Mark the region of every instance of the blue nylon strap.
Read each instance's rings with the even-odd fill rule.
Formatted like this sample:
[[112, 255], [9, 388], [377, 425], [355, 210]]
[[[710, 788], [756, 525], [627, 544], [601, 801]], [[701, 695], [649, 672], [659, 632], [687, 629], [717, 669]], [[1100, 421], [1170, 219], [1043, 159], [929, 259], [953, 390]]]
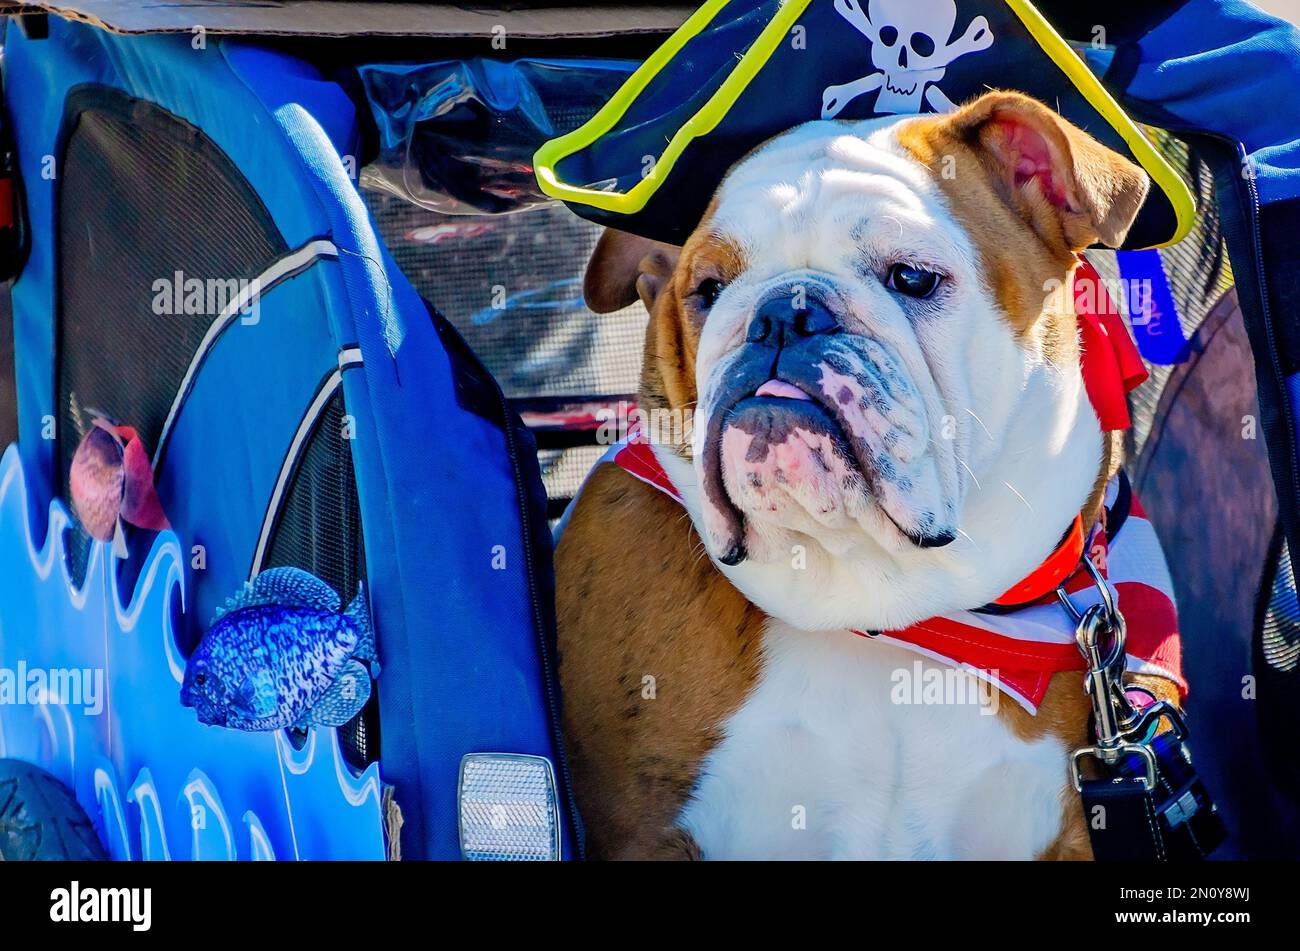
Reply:
[[1187, 359], [1189, 343], [1183, 330], [1159, 250], [1117, 251], [1117, 261], [1124, 288], [1131, 289], [1128, 295], [1128, 315], [1140, 353], [1148, 362], [1161, 365], [1178, 364]]

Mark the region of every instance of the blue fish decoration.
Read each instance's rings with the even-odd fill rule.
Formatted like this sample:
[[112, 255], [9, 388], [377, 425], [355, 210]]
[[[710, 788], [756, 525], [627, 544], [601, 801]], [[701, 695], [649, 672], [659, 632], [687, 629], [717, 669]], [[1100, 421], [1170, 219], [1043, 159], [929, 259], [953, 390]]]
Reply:
[[180, 703], [196, 710], [200, 722], [248, 731], [341, 726], [358, 714], [371, 695], [372, 677], [379, 675], [374, 635], [363, 589], [341, 614], [339, 596], [328, 584], [299, 568], [283, 567], [263, 571], [237, 595], [226, 602], [186, 665]]

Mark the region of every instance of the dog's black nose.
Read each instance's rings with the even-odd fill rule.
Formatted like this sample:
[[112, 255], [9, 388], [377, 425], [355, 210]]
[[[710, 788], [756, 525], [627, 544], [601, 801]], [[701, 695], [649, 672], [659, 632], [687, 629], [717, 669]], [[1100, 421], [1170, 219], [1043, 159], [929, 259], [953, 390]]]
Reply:
[[750, 343], [781, 347], [792, 342], [795, 337], [808, 337], [836, 333], [842, 327], [823, 302], [805, 293], [792, 293], [779, 295], [767, 301], [760, 306], [748, 326], [746, 340]]

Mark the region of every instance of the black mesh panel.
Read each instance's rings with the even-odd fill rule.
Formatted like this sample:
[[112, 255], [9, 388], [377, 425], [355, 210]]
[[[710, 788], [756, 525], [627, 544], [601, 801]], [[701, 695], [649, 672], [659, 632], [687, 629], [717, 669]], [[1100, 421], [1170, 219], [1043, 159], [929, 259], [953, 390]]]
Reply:
[[[417, 207], [385, 193], [366, 190], [365, 196], [378, 230], [402, 270], [425, 298], [445, 314], [512, 400], [619, 398], [637, 392], [648, 316], [640, 302], [611, 314], [595, 315], [586, 308], [581, 295], [582, 274], [601, 230], [557, 203], [510, 215], [445, 216]], [[585, 446], [545, 452], [540, 456], [549, 499], [563, 503], [575, 493], [589, 468], [601, 454]], [[578, 121], [578, 114], [566, 115], [564, 121]]]
[[[90, 420], [86, 410], [95, 409], [137, 429], [149, 450], [154, 450], [175, 393], [205, 331], [217, 314], [207, 312], [208, 305], [220, 303], [219, 294], [205, 294], [203, 313], [167, 314], [156, 303], [159, 280], [171, 287], [179, 274], [224, 287], [259, 274], [287, 249], [263, 204], [228, 158], [203, 133], [155, 105], [96, 87], [80, 90], [69, 98], [59, 177], [57, 373], [60, 478], [65, 480], [71, 457]], [[83, 534], [70, 547], [76, 579], [82, 579], [87, 545]]]
[[1268, 668], [1281, 672], [1289, 673], [1300, 670], [1300, 609], [1288, 550], [1283, 543], [1275, 571], [1269, 601], [1264, 618], [1261, 641], [1262, 659]]
[[[305, 446], [287, 490], [271, 542], [265, 567], [294, 566], [308, 571], [332, 586], [346, 604], [357, 594], [359, 582], [365, 578], [364, 550], [360, 511], [341, 389], [327, 404]], [[361, 713], [338, 731], [345, 757], [358, 767], [378, 759], [378, 706], [376, 693]]]
[[1300, 605], [1287, 545], [1282, 541], [1270, 567], [1271, 579], [1265, 578], [1263, 612], [1255, 643], [1255, 668], [1258, 681], [1259, 722], [1265, 749], [1271, 754], [1271, 763], [1293, 794], [1300, 793], [1300, 771], [1294, 756], [1297, 737], [1300, 733]]
[[366, 198], [380, 233], [400, 267], [424, 298], [445, 314], [511, 399], [550, 396], [627, 394], [637, 391], [647, 316], [640, 303], [611, 314], [595, 315], [584, 306], [581, 289], [583, 272], [601, 230], [555, 203], [517, 214], [492, 216], [444, 216], [410, 205], [390, 195], [366, 191]]

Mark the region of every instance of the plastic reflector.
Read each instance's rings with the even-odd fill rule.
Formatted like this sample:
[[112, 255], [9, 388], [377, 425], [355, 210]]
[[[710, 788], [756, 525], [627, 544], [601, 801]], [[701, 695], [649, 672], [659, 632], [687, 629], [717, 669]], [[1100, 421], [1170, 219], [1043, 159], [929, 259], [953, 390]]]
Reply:
[[545, 861], [560, 859], [560, 835], [556, 783], [552, 765], [547, 758], [532, 755], [499, 753], [480, 753], [465, 755], [461, 763], [458, 798], [461, 851], [465, 860], [488, 861]]

